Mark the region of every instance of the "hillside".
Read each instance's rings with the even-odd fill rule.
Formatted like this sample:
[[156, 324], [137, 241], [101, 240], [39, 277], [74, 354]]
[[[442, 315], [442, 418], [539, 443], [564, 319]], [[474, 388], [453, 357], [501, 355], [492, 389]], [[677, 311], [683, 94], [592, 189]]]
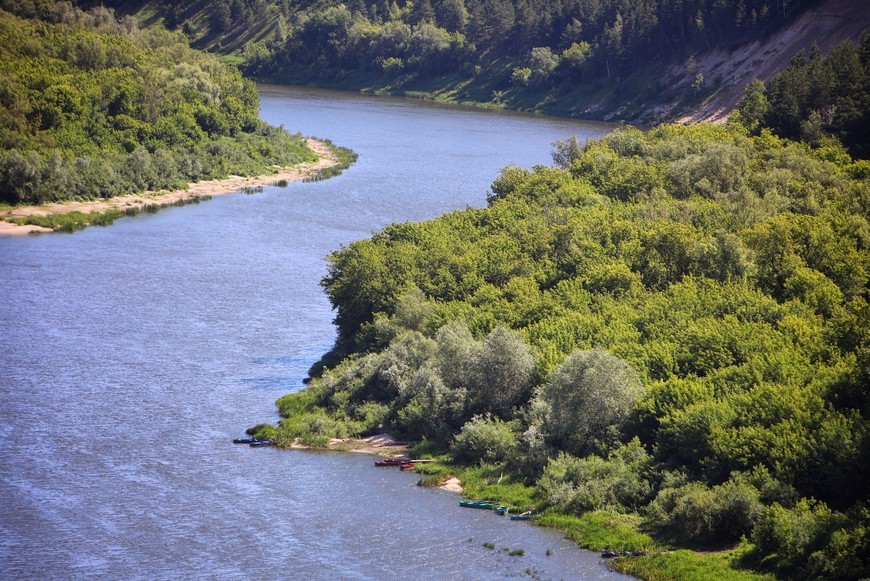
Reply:
[[720, 120], [739, 102], [745, 86], [755, 77], [766, 80], [800, 51], [817, 44], [825, 52], [843, 39], [857, 39], [870, 22], [870, 15], [859, 3], [843, 0], [774, 3], [750, 0], [708, 3], [698, 1], [625, 4], [613, 1], [556, 3], [545, 0], [441, 0], [403, 3], [367, 0], [344, 4], [326, 0], [291, 6], [267, 0], [197, 0], [184, 5], [142, 0], [107, 1], [123, 14], [133, 14], [145, 25], [160, 21], [185, 31], [194, 46], [217, 52], [242, 65], [249, 76], [283, 83], [304, 84], [499, 106], [567, 116], [648, 123], [672, 120]]
[[[800, 15], [795, 21], [767, 37], [744, 44], [734, 50], [719, 49], [703, 53], [697, 59], [699, 71], [708, 79], [721, 80], [712, 84], [714, 90], [704, 98], [702, 103], [691, 110], [674, 111], [674, 116], [678, 122], [706, 121], [720, 121], [734, 109], [743, 96], [746, 85], [754, 78], [767, 82], [773, 75], [785, 69], [794, 56], [801, 51], [810, 51], [815, 44], [825, 55], [836, 45], [846, 40], [857, 41], [870, 24], [870, 12], [863, 3], [852, 0], [823, 0]], [[665, 75], [667, 82], [680, 83], [681, 74], [678, 68], [670, 67]]]

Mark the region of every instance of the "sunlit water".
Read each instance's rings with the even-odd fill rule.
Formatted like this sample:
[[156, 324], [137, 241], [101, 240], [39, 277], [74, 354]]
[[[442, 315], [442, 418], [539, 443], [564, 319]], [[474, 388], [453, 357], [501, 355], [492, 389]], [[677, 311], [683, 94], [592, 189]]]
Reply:
[[[441, 106], [419, 102], [261, 86], [263, 119], [353, 148], [361, 155], [358, 165], [328, 181], [218, 197], [207, 203], [124, 219], [107, 228], [90, 228], [74, 234], [0, 238], [0, 578], [486, 579], [524, 576], [575, 579], [612, 577], [595, 554], [582, 551], [556, 533], [482, 511], [459, 508], [455, 494], [416, 487], [417, 477], [391, 469], [375, 469], [370, 456], [257, 449], [230, 444], [250, 424], [276, 421], [274, 399], [299, 388], [309, 366], [333, 344], [332, 311], [319, 285], [328, 252], [394, 221], [426, 219], [457, 208], [484, 205], [489, 185], [504, 164], [549, 164], [550, 142], [574, 133], [584, 138], [602, 136], [610, 126]], [[525, 550], [523, 557], [510, 557], [504, 548]]]

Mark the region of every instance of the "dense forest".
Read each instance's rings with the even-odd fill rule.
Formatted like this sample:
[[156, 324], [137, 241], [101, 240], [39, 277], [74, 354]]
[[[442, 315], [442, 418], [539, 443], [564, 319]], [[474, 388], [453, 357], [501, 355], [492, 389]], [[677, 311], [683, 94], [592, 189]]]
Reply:
[[[486, 208], [462, 210], [422, 223], [395, 224], [331, 254], [323, 285], [336, 311], [337, 343], [312, 370], [308, 388], [277, 400], [282, 422], [253, 428], [257, 436], [313, 445], [385, 431], [420, 443], [415, 452], [440, 460], [425, 469], [495, 474], [487, 494], [514, 496], [552, 523], [591, 518], [630, 525], [635, 536], [625, 545], [668, 549], [618, 565], [643, 576], [646, 564], [680, 555], [679, 547], [712, 549], [739, 546], [728, 564], [797, 579], [861, 579], [870, 575], [870, 423], [870, 296], [870, 162], [866, 161], [870, 36], [830, 51], [801, 54], [779, 76], [752, 84], [729, 125], [660, 126], [644, 132], [628, 127], [595, 142], [557, 141], [551, 167], [506, 167], [494, 181]], [[265, 19], [273, 26], [240, 48], [246, 74], [286, 80], [361, 84], [375, 78], [408, 86], [434, 79], [497, 103], [573, 85], [591, 93], [660, 59], [683, 61], [698, 49], [759, 37], [809, 5], [790, 0], [526, 0], [314, 1], [225, 0], [159, 4], [160, 26], [145, 29], [98, 6], [86, 13], [65, 2], [0, 0], [0, 202], [29, 203], [182, 186], [188, 180], [253, 173], [311, 158], [299, 139], [259, 121], [255, 87], [236, 70], [187, 46], [196, 29], [224, 39]], [[707, 82], [687, 60], [687, 73], [700, 91]]]
[[870, 153], [870, 64], [870, 34], [865, 34], [857, 45], [847, 41], [835, 47], [824, 57], [816, 47], [809, 55], [801, 51], [787, 68], [770, 79], [766, 86], [756, 79], [749, 85], [735, 118], [756, 133], [766, 126], [782, 137], [801, 140], [819, 147], [835, 135], [858, 157], [867, 158]]
[[253, 83], [213, 56], [190, 49], [184, 35], [159, 27], [140, 30], [131, 17], [119, 21], [108, 9], [98, 8], [85, 12], [65, 2], [20, 2], [0, 1], [0, 136], [0, 203], [35, 204], [73, 198], [98, 198], [149, 190], [185, 188], [190, 181], [225, 177], [230, 174], [251, 175], [272, 173], [276, 167], [317, 159], [300, 138], [263, 123], [258, 116], [258, 97]]
[[[490, 105], [579, 117], [612, 118], [648, 123], [673, 119], [724, 91], [731, 109], [742, 87], [752, 78], [750, 73], [760, 61], [776, 60], [782, 43], [773, 36], [798, 23], [806, 12], [824, 8], [827, 23], [830, 0], [646, 0], [638, 3], [619, 0], [308, 0], [299, 3], [282, 0], [196, 0], [186, 3], [151, 0], [106, 0], [106, 4], [149, 24], [162, 21], [168, 28], [182, 30], [195, 46], [238, 60], [248, 76], [279, 83], [305, 84]], [[720, 68], [722, 55], [740, 47], [771, 42], [771, 48], [741, 57]], [[841, 27], [817, 31], [826, 37], [855, 38], [854, 20], [867, 19], [857, 12], [846, 34], [837, 32]], [[79, 0], [83, 4], [95, 4], [98, 0]], [[794, 52], [787, 48], [786, 62]]]
[[605, 514], [637, 515], [641, 527], [679, 546], [730, 543], [749, 538], [743, 563], [791, 578], [862, 578], [869, 571], [867, 499], [870, 462], [867, 385], [870, 380], [870, 310], [867, 293], [870, 270], [870, 193], [867, 161], [855, 161], [835, 142], [815, 149], [734, 123], [729, 126], [662, 126], [646, 133], [628, 128], [581, 146], [572, 138], [556, 144], [553, 167], [507, 167], [493, 183], [488, 208], [458, 211], [429, 222], [396, 224], [332, 254], [323, 284], [337, 312], [338, 342], [317, 368], [308, 388], [277, 401], [284, 418], [278, 427], [259, 426], [260, 433], [287, 444], [297, 438], [312, 444], [385, 430], [426, 444], [421, 449], [463, 464], [493, 466], [531, 486], [534, 502], [564, 515]]

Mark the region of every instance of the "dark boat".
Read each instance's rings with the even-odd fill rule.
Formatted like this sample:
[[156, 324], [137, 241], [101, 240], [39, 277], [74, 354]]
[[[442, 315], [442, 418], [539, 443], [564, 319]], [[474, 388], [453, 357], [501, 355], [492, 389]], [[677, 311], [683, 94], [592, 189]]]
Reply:
[[233, 440], [234, 445], [235, 444], [249, 444], [259, 441], [255, 438], [237, 438]]
[[388, 459], [373, 462], [376, 467], [401, 466], [402, 464], [409, 463], [411, 460], [407, 458], [390, 458]]
[[497, 511], [495, 512], [501, 516], [503, 516], [509, 513], [510, 509], [509, 507], [505, 506], [498, 506], [495, 510]]
[[613, 558], [618, 556], [619, 554], [618, 552], [611, 549], [607, 549], [603, 551], [602, 550], [601, 556], [604, 558]]
[[274, 441], [270, 440], [257, 440], [248, 444], [252, 447], [259, 447], [270, 446], [275, 445]]

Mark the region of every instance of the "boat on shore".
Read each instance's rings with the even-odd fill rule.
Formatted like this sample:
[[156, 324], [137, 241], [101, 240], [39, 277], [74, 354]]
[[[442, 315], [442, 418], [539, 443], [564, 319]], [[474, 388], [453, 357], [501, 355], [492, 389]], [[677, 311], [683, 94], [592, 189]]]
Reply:
[[388, 458], [386, 459], [373, 462], [375, 466], [379, 467], [400, 466], [413, 461], [409, 458]]
[[492, 510], [496, 509], [500, 504], [483, 500], [459, 500], [459, 505], [463, 507]]
[[276, 443], [272, 440], [256, 440], [258, 441], [251, 442], [248, 444], [252, 447], [259, 447], [272, 446]]
[[237, 439], [233, 439], [233, 443], [236, 444], [250, 444], [256, 442], [260, 441], [259, 440], [255, 438], [235, 438]]

